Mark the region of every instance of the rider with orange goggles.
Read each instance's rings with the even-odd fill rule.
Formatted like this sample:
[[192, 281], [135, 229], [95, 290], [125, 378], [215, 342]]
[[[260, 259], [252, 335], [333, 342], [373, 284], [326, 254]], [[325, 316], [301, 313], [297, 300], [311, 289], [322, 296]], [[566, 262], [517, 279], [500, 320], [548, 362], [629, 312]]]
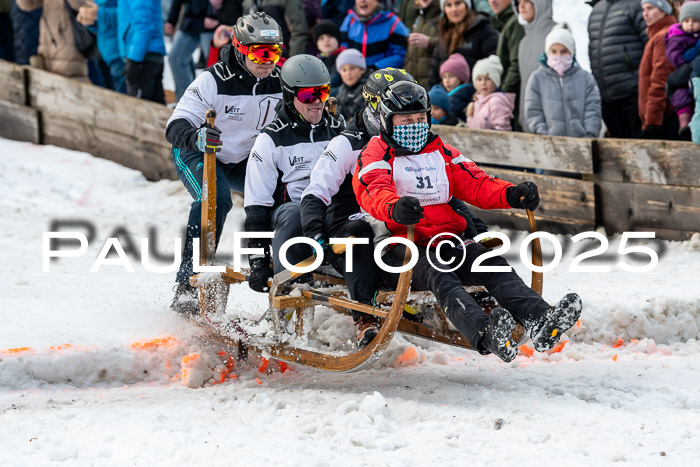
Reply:
[[245, 58], [247, 58], [256, 65], [267, 64], [276, 64], [282, 56], [283, 50], [282, 48], [283, 40], [281, 28], [274, 21], [274, 20], [263, 13], [258, 13], [251, 16], [261, 26], [251, 30], [237, 23], [233, 28], [232, 41], [232, 46], [236, 53], [236, 58], [240, 64], [245, 66]]

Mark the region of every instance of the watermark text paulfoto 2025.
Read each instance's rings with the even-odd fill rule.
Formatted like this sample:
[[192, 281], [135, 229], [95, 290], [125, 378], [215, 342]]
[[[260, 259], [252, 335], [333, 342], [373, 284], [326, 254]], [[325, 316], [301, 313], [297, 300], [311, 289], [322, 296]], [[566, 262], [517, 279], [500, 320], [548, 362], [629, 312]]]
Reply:
[[[568, 272], [583, 272], [606, 273], [612, 272], [617, 268], [624, 271], [636, 273], [649, 272], [655, 268], [663, 251], [662, 244], [656, 243], [656, 249], [644, 244], [631, 245], [637, 240], [648, 242], [655, 239], [655, 232], [625, 232], [621, 234], [616, 250], [611, 256], [609, 239], [600, 232], [588, 231], [570, 237], [571, 245], [563, 245], [557, 237], [547, 232], [531, 233], [521, 240], [517, 250], [520, 261], [527, 269], [537, 272], [549, 272], [560, 266], [564, 248], [579, 244], [586, 244], [585, 239], [598, 244], [593, 248], [583, 248], [569, 263]], [[173, 273], [179, 268], [182, 257], [182, 238], [173, 238], [173, 255], [171, 259], [154, 249], [156, 230], [151, 228], [148, 237], [138, 238], [135, 242], [126, 229], [118, 228], [113, 231], [104, 243], [89, 272], [101, 272], [104, 266], [118, 266], [129, 272], [135, 272], [133, 261], [138, 261], [145, 270], [154, 273]], [[82, 227], [86, 232], [75, 230], [54, 230], [43, 232], [42, 245], [42, 271], [50, 272], [52, 259], [81, 257], [87, 253], [89, 242], [94, 241], [95, 228], [85, 221], [59, 224], [62, 228], [71, 225]], [[398, 273], [414, 267], [419, 258], [418, 247], [403, 237], [389, 237], [374, 245], [373, 258], [378, 267], [390, 273]], [[306, 237], [294, 237], [284, 243], [279, 252], [282, 265], [293, 272], [306, 273], [317, 269], [323, 262], [323, 250], [317, 242]], [[462, 239], [453, 233], [436, 234], [427, 245], [435, 252], [436, 261], [429, 260], [432, 267], [443, 272], [451, 272], [460, 267], [466, 259], [465, 247], [473, 241]], [[486, 238], [498, 238], [503, 244], [480, 255], [471, 266], [471, 272], [509, 272], [512, 266], [492, 266], [481, 264], [487, 259], [494, 256], [512, 256], [510, 237], [501, 232], [492, 230], [475, 237], [476, 242]], [[246, 255], [263, 254], [263, 248], [248, 248], [240, 246], [249, 238], [273, 238], [273, 232], [234, 232], [232, 266], [238, 273], [244, 266], [243, 259]], [[395, 267], [386, 264], [382, 259], [382, 252], [392, 244], [403, 244], [412, 251], [411, 260], [405, 266]], [[305, 244], [314, 249], [315, 261], [310, 266], [297, 267], [289, 262], [286, 254], [289, 248], [297, 244]], [[329, 243], [346, 245], [346, 267], [352, 272], [353, 245], [369, 244], [369, 238], [331, 238]], [[200, 266], [199, 238], [193, 240], [193, 272], [225, 272], [225, 265]], [[542, 266], [533, 265], [529, 251], [531, 243], [537, 238], [551, 254], [545, 255]], [[461, 261], [454, 257], [462, 253]]]

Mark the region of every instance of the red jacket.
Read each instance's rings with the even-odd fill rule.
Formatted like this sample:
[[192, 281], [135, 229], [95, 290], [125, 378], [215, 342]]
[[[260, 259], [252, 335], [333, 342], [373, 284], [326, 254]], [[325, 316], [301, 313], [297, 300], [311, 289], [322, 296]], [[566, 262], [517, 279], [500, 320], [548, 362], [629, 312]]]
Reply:
[[675, 16], [667, 15], [646, 29], [650, 38], [645, 47], [639, 70], [639, 84], [638, 99], [639, 113], [644, 130], [649, 126], [662, 126], [665, 116], [669, 115], [673, 109], [665, 91], [666, 82], [668, 77], [675, 68], [668, 60], [665, 53], [665, 36], [670, 26], [676, 22]]
[[511, 209], [506, 199], [506, 190], [514, 184], [489, 176], [452, 146], [444, 144], [438, 136], [431, 135], [429, 142], [420, 154], [395, 155], [395, 150], [380, 137], [373, 137], [359, 156], [353, 179], [353, 188], [360, 206], [374, 218], [385, 223], [388, 229], [396, 236], [406, 236], [406, 226], [393, 221], [391, 216], [394, 203], [402, 196], [413, 196], [419, 199], [424, 209], [424, 218], [415, 227], [415, 243], [425, 246], [436, 234], [447, 232], [461, 234], [466, 228], [466, 221], [447, 204], [453, 196], [482, 209]]

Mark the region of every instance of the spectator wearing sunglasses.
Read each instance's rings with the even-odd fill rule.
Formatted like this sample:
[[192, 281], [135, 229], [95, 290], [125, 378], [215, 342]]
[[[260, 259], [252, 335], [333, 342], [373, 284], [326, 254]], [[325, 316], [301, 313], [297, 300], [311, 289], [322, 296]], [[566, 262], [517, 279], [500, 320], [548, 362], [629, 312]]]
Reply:
[[[173, 146], [172, 154], [177, 174], [193, 198], [189, 215], [182, 261], [177, 277], [177, 284], [172, 309], [184, 313], [198, 313], [199, 307], [196, 288], [190, 286], [189, 279], [193, 272], [193, 257], [192, 240], [200, 236], [203, 167], [203, 152], [216, 152], [217, 169], [216, 229], [218, 242], [228, 213], [232, 207], [231, 190], [243, 193], [246, 174], [246, 162], [255, 138], [264, 127], [275, 119], [277, 104], [283, 99], [277, 63], [281, 55], [282, 31], [276, 21], [263, 13], [240, 17], [233, 29], [233, 43], [222, 48], [220, 60], [200, 74], [187, 88], [167, 123], [166, 138]], [[210, 128], [205, 127], [205, 114], [210, 107], [217, 111], [216, 127]]]
[[[244, 206], [246, 214], [245, 230], [249, 232], [274, 232], [274, 238], [250, 238], [248, 248], [257, 248], [259, 252], [249, 256], [251, 271], [248, 280], [249, 287], [257, 292], [265, 292], [268, 279], [287, 268], [282, 265], [279, 252], [283, 243], [291, 238], [303, 236], [301, 217], [301, 197], [309, 182], [312, 169], [331, 139], [344, 130], [344, 121], [337, 119], [326, 111], [324, 103], [329, 98], [331, 88], [329, 71], [320, 59], [310, 55], [303, 54], [293, 56], [285, 62], [280, 75], [283, 93], [283, 103], [275, 120], [263, 129], [256, 139], [248, 159], [245, 186]], [[287, 250], [286, 259], [291, 264], [296, 264], [312, 255], [313, 251], [309, 245], [298, 243]]]

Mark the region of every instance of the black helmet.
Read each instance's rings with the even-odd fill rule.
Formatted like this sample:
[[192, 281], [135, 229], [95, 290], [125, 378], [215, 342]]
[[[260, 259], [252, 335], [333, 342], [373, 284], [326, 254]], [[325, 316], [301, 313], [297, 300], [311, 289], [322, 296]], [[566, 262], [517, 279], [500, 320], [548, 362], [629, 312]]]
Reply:
[[388, 137], [392, 137], [393, 131], [392, 116], [399, 114], [409, 114], [423, 112], [427, 113], [429, 127], [431, 120], [431, 104], [428, 94], [423, 87], [414, 82], [402, 81], [389, 85], [380, 95], [379, 110], [381, 127]]
[[390, 85], [399, 81], [407, 81], [415, 83], [416, 81], [413, 76], [403, 69], [395, 68], [382, 68], [371, 73], [363, 87], [363, 97], [365, 102], [365, 106], [369, 106], [373, 112], [378, 112], [378, 105], [381, 94]]
[[331, 79], [328, 69], [320, 59], [311, 55], [304, 54], [300, 54], [287, 59], [281, 71], [280, 76], [283, 92], [284, 104], [289, 108], [293, 109], [293, 100], [299, 88], [319, 86], [328, 86], [328, 94], [330, 91], [330, 83]]

